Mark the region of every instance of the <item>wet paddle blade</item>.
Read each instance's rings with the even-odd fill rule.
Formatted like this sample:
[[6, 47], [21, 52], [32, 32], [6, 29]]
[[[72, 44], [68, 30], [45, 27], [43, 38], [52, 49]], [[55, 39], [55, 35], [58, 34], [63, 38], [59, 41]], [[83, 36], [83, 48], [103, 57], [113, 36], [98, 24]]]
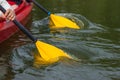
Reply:
[[60, 56], [61, 57], [66, 57], [71, 58], [71, 56], [70, 56], [60, 49], [56, 47], [46, 43], [39, 41], [37, 41], [36, 44], [36, 46], [41, 56], [41, 59], [42, 57], [45, 61], [50, 62], [48, 61], [58, 60]]
[[52, 14], [50, 16], [50, 20], [49, 25], [50, 23], [50, 28], [69, 28], [80, 29], [80, 27], [75, 23], [68, 19], [64, 17]]

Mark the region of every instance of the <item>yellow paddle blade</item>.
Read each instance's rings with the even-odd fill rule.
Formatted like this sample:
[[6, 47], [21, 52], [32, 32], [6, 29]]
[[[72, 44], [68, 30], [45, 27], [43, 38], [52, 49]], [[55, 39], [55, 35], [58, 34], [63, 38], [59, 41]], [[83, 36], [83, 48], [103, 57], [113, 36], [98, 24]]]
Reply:
[[50, 28], [69, 28], [80, 29], [80, 27], [74, 22], [73, 22], [70, 20], [61, 16], [56, 15], [52, 14], [50, 16], [50, 23], [49, 21]]
[[35, 43], [38, 50], [40, 54], [41, 58], [42, 58], [46, 61], [52, 63], [50, 62], [54, 62], [60, 59], [58, 58], [60, 57], [64, 57], [73, 58], [60, 49], [56, 47], [46, 43], [40, 41], [36, 41], [36, 43]]

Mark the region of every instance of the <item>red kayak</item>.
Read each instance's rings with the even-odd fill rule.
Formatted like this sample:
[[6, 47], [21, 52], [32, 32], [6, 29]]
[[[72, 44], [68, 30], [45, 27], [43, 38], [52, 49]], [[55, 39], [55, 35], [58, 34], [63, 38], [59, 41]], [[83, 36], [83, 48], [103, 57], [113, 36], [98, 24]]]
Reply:
[[[10, 22], [4, 21], [2, 22], [0, 22], [0, 43], [6, 40], [14, 34], [19, 30], [16, 25], [13, 24], [15, 23], [8, 21]], [[16, 14], [16, 19], [24, 25], [25, 25], [26, 22], [27, 24], [27, 20], [26, 20], [28, 16], [29, 16], [33, 6], [31, 3], [23, 2], [22, 1], [22, 5], [21, 3], [18, 8], [15, 10]]]

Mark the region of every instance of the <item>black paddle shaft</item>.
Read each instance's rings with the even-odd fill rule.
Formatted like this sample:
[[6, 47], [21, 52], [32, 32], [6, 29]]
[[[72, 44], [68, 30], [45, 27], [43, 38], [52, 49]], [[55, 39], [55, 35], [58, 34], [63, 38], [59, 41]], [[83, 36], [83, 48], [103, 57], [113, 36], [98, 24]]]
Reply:
[[50, 12], [37, 2], [35, 0], [31, 0], [33, 3], [43, 11], [49, 15], [50, 15]]
[[[13, 19], [13, 23], [25, 34], [34, 42], [38, 41], [37, 40], [37, 39], [33, 37], [31, 33], [19, 22], [15, 19], [14, 21]], [[0, 10], [4, 13], [7, 11], [0, 5]]]

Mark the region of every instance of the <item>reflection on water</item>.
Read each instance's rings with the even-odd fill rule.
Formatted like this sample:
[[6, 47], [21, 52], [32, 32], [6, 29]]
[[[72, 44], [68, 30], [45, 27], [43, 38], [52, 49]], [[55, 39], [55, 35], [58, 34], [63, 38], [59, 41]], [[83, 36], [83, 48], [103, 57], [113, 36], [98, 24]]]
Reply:
[[[73, 56], [77, 57], [81, 61], [76, 61], [67, 59], [63, 59], [53, 64], [42, 66], [39, 68], [35, 68], [33, 65], [34, 57], [33, 59], [33, 54], [37, 53], [36, 48], [34, 44], [27, 44], [14, 49], [12, 53], [10, 61], [11, 65], [11, 69], [14, 74], [12, 79], [15, 80], [63, 80], [79, 80], [77, 79], [84, 80], [119, 80], [120, 78], [120, 64], [119, 66], [120, 61], [120, 57], [119, 53], [120, 51], [120, 47], [119, 42], [120, 44], [119, 38], [114, 37], [115, 35], [119, 35], [119, 28], [116, 32], [116, 30], [112, 30], [115, 34], [111, 34], [111, 29], [91, 22], [87, 19], [81, 15], [75, 14], [67, 14], [69, 13], [65, 14], [68, 15], [72, 18], [73, 17], [77, 18], [77, 20], [81, 20], [84, 24], [83, 28], [79, 30], [69, 29], [58, 29], [50, 31], [47, 27], [43, 27], [48, 25], [48, 19], [46, 18], [42, 20], [33, 22], [31, 30], [34, 36], [38, 38], [47, 43], [51, 44], [60, 48], [64, 51]], [[113, 37], [116, 39], [114, 40], [110, 39]], [[44, 30], [43, 31], [43, 32], [40, 31]]]

